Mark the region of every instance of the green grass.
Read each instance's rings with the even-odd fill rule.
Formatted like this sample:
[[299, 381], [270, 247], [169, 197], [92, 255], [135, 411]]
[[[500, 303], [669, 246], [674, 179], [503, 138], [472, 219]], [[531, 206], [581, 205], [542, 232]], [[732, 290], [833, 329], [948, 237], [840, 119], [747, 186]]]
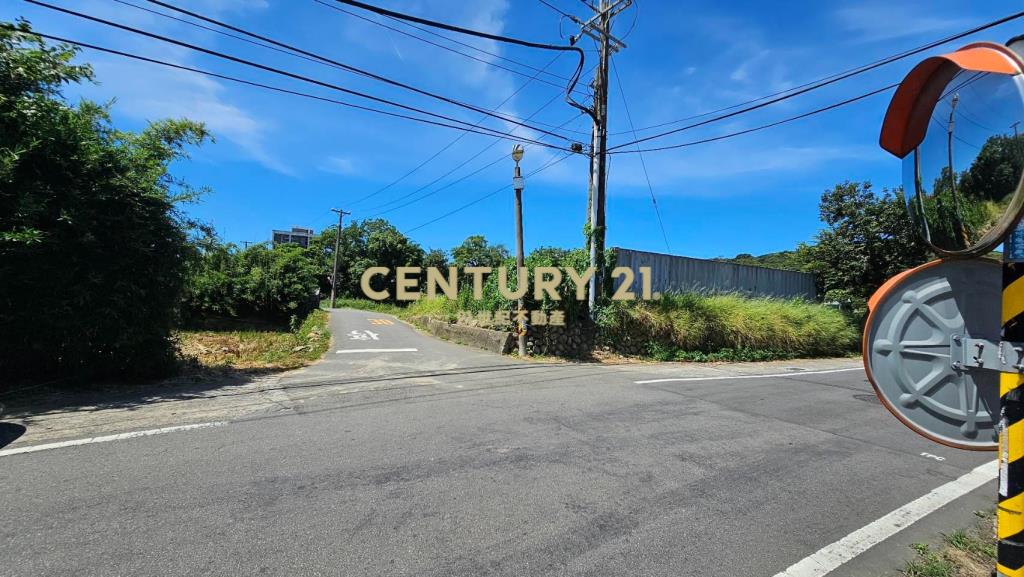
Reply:
[[[458, 314], [457, 302], [442, 298], [430, 299], [424, 297], [414, 301], [410, 301], [406, 306], [400, 306], [395, 304], [365, 299], [350, 298], [338, 299], [337, 304], [339, 308], [350, 308], [390, 314], [403, 319], [408, 319], [414, 317], [425, 317], [443, 320], [455, 320]], [[324, 300], [323, 307], [328, 308], [330, 304]]]
[[979, 511], [975, 513], [979, 519], [971, 528], [959, 529], [943, 536], [941, 543], [935, 548], [923, 543], [917, 543], [911, 546], [914, 551], [914, 558], [906, 562], [902, 574], [906, 577], [990, 577], [996, 560], [996, 543], [993, 524], [994, 518], [994, 511]]
[[[615, 301], [601, 309], [598, 316], [604, 343], [626, 342], [640, 343], [639, 354], [661, 361], [717, 362], [724, 361], [750, 362], [812, 357], [847, 355], [856, 350], [859, 339], [857, 328], [840, 312], [816, 303], [768, 298], [749, 298], [737, 295], [670, 294], [656, 301]], [[455, 321], [459, 314], [459, 301], [422, 298], [402, 306], [363, 299], [338, 299], [338, 306], [391, 314], [406, 320], [418, 317]]]
[[328, 313], [317, 309], [307, 317], [295, 332], [267, 325], [239, 326], [237, 322], [233, 328], [216, 330], [184, 330], [176, 333], [181, 355], [187, 359], [194, 359], [199, 366], [208, 368], [261, 369], [288, 369], [300, 367], [319, 359], [329, 347], [330, 335], [327, 326]]
[[737, 295], [703, 295], [691, 294], [668, 294], [656, 301], [626, 301], [614, 302], [602, 310], [599, 317], [606, 339], [612, 341], [628, 336], [632, 342], [646, 342], [649, 355], [660, 360], [766, 360], [784, 358], [845, 355], [856, 349], [859, 334], [852, 323], [839, 311], [811, 302], [766, 298], [749, 298]]
[[950, 560], [940, 553], [933, 552], [927, 544], [915, 544], [913, 547], [917, 554], [916, 558], [907, 562], [903, 572], [908, 577], [953, 577], [955, 574], [955, 566]]

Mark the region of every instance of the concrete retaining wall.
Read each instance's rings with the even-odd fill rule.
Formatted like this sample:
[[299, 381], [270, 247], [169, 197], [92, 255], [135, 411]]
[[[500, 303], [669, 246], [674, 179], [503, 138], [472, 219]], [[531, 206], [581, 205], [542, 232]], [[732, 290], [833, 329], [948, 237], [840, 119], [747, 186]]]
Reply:
[[509, 332], [498, 331], [476, 327], [465, 326], [432, 319], [425, 317], [413, 317], [413, 322], [436, 336], [462, 344], [490, 351], [499, 354], [506, 354], [512, 350], [515, 340]]

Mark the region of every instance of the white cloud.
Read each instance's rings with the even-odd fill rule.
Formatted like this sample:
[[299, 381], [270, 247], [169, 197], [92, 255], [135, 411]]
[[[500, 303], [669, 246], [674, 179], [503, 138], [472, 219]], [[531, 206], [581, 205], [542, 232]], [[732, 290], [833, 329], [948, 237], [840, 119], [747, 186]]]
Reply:
[[[85, 95], [104, 100], [116, 96], [115, 112], [140, 121], [152, 121], [164, 118], [187, 118], [204, 123], [217, 140], [233, 144], [242, 157], [284, 174], [292, 175], [293, 171], [269, 149], [275, 126], [235, 102], [224, 83], [195, 73], [87, 51], [83, 56], [93, 65], [100, 86], [82, 88]], [[181, 27], [156, 15], [107, 2], [90, 1], [79, 7], [84, 11], [176, 37], [188, 37], [199, 33], [194, 29]], [[131, 35], [116, 35], [117, 43], [101, 40], [99, 44], [114, 45], [126, 51], [154, 57], [171, 63], [206, 68], [195, 64], [195, 54], [187, 49]], [[192, 0], [182, 3], [185, 7], [216, 16], [222, 14], [264, 9], [269, 4], [264, 0]]]
[[322, 171], [348, 176], [356, 173], [356, 164], [351, 158], [338, 156], [328, 157], [319, 167]]
[[215, 138], [222, 141], [226, 140], [237, 146], [243, 155], [273, 170], [289, 175], [294, 173], [267, 146], [273, 131], [272, 123], [260, 119], [228, 100], [222, 84], [209, 78], [192, 73], [155, 67], [149, 64], [123, 60], [93, 59], [97, 77], [107, 84], [116, 88], [117, 98], [115, 106], [116, 111], [138, 120], [151, 121], [163, 118], [187, 118], [205, 123]]
[[934, 8], [929, 5], [912, 5], [890, 2], [869, 2], [842, 8], [835, 12], [835, 17], [842, 27], [854, 35], [853, 40], [861, 42], [875, 42], [935, 32], [941, 32], [968, 25], [969, 20], [963, 18], [943, 17], [935, 14]]

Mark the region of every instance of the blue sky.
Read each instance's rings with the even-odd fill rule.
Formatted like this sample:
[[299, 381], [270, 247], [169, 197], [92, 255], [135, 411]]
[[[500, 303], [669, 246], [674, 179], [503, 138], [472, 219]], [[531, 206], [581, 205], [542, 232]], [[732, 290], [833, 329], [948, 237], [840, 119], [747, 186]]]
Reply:
[[[94, 64], [99, 84], [66, 91], [70, 99], [115, 100], [112, 113], [118, 127], [136, 129], [163, 117], [187, 117], [206, 122], [217, 139], [173, 167], [175, 174], [213, 191], [188, 211], [215, 226], [224, 239], [235, 242], [269, 240], [271, 229], [304, 225], [319, 230], [335, 222], [330, 207], [343, 206], [359, 220], [423, 196], [502, 157], [512, 149], [509, 142], [469, 133], [428, 164], [393, 186], [357, 203], [406, 173], [458, 137], [459, 132], [261, 90], [85, 50], [80, 57]], [[802, 2], [640, 0], [617, 19], [616, 31], [624, 35], [636, 17], [625, 49], [613, 58], [637, 129], [697, 114], [782, 90], [913, 47], [1020, 10], [1013, 0]], [[889, 96], [880, 95], [847, 107], [778, 128], [706, 145], [648, 154], [644, 157], [674, 254], [707, 257], [786, 250], [811, 239], [819, 228], [817, 202], [821, 191], [843, 180], [871, 180], [878, 188], [900, 184], [900, 162], [878, 148], [876, 137]], [[353, 65], [490, 110], [508, 99], [500, 112], [588, 133], [589, 122], [559, 98], [544, 106], [560, 89], [534, 80], [526, 84], [533, 71], [453, 44], [454, 48], [526, 73], [526, 77], [460, 56], [307, 0], [175, 0], [176, 4]], [[472, 233], [512, 247], [514, 230], [512, 190], [507, 189], [434, 224], [415, 228], [509, 183], [513, 165], [511, 159], [383, 216], [426, 248], [451, 249]], [[336, 69], [301, 60], [169, 20], [108, 0], [49, 0], [57, 4], [476, 123], [481, 114], [446, 105]], [[27, 18], [38, 30], [269, 84], [363, 104], [360, 99], [241, 66], [16, 1], [0, 5], [0, 19]], [[524, 194], [526, 246], [579, 246], [587, 206], [587, 161], [574, 156], [528, 179]], [[477, 29], [551, 43], [561, 43], [558, 14], [534, 0], [378, 0], [390, 8]], [[639, 159], [634, 153], [613, 156], [609, 182], [608, 245], [666, 252]], [[683, 142], [770, 122], [898, 81], [921, 57], [913, 57], [766, 109], [659, 140], [659, 145]], [[537, 68], [546, 66], [556, 54], [470, 38], [459, 40]], [[613, 75], [609, 115], [612, 134], [629, 130], [621, 95]], [[1002, 41], [1024, 32], [1023, 18], [971, 39]], [[559, 157], [559, 152], [532, 147], [525, 152], [524, 173]], [[567, 53], [546, 70], [567, 77], [574, 70], [574, 58]], [[550, 0], [564, 10], [584, 17], [586, 6], [573, 0]], [[426, 189], [413, 193], [477, 154], [476, 159]], [[485, 125], [508, 131], [515, 126], [496, 120]], [[616, 134], [609, 145], [631, 140], [631, 134]], [[588, 70], [596, 59], [588, 52]]]

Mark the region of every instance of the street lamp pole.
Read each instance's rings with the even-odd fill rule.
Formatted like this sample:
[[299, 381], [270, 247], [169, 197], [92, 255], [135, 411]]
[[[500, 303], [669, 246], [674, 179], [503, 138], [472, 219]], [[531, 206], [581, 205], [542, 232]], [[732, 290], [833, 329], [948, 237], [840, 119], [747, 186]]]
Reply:
[[[527, 282], [527, 278], [520, 278], [520, 273], [524, 267], [523, 228], [522, 207], [522, 191], [524, 187], [524, 180], [522, 176], [519, 163], [525, 153], [522, 145], [514, 145], [512, 155], [515, 165], [513, 183], [515, 194], [516, 228], [516, 251], [517, 285]], [[519, 321], [516, 327], [518, 338], [518, 355], [524, 359], [527, 353], [526, 346], [526, 332], [525, 322]], [[518, 300], [518, 315], [521, 315], [524, 308], [524, 300], [521, 296]]]

